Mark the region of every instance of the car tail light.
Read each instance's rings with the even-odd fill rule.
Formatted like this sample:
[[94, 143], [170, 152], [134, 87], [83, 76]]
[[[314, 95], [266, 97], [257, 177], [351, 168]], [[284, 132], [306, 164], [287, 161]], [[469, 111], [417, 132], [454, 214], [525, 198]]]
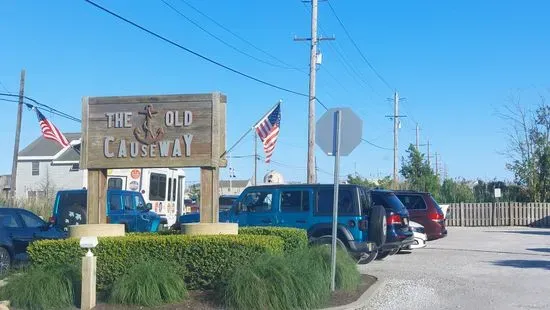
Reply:
[[359, 229], [363, 231], [367, 231], [368, 227], [368, 223], [367, 220], [363, 219], [358, 222]]
[[52, 215], [49, 219], [49, 223], [51, 224], [55, 224], [56, 220], [57, 219], [53, 216]]
[[388, 217], [387, 218], [387, 225], [400, 224], [401, 224], [402, 220], [400, 216], [397, 214], [393, 214]]
[[110, 224], [110, 218], [108, 215], [106, 218], [106, 223], [109, 224]]
[[444, 219], [444, 215], [438, 212], [430, 212], [429, 214], [429, 218], [433, 221], [443, 221]]

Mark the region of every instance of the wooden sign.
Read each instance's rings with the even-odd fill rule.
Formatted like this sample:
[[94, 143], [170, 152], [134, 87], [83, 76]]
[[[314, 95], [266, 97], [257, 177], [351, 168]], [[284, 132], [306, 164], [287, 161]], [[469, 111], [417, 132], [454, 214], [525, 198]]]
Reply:
[[177, 167], [226, 167], [225, 156], [221, 157], [225, 150], [225, 129], [226, 96], [219, 93], [207, 94], [115, 97], [84, 97], [83, 102], [83, 113], [81, 154], [80, 165], [83, 169]]

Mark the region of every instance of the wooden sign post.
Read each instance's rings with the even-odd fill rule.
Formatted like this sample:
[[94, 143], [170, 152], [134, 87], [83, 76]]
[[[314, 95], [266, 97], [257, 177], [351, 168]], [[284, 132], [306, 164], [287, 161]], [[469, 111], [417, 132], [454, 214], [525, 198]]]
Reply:
[[[81, 155], [80, 164], [82, 169], [88, 169], [88, 224], [106, 224], [106, 197], [107, 169], [126, 168], [168, 168], [201, 167], [201, 192], [200, 221], [204, 224], [214, 224], [218, 222], [219, 202], [218, 198], [219, 176], [219, 168], [228, 165], [224, 155], [225, 150], [226, 96], [219, 93], [205, 94], [113, 97], [83, 97], [82, 107], [83, 113]], [[211, 229], [202, 227], [200, 230], [208, 234]], [[234, 227], [229, 230], [225, 227], [221, 231], [236, 232]]]

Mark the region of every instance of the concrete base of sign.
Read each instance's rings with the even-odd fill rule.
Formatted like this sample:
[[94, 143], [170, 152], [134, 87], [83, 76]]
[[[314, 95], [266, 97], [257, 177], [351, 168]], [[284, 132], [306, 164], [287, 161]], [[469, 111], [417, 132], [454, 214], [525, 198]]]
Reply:
[[86, 224], [82, 225], [73, 225], [69, 226], [69, 235], [71, 238], [92, 237], [108, 237], [125, 236], [125, 228], [123, 224]]
[[222, 234], [229, 235], [238, 235], [238, 224], [234, 223], [187, 223], [185, 224], [181, 224], [181, 230], [182, 234], [191, 235], [218, 235]]

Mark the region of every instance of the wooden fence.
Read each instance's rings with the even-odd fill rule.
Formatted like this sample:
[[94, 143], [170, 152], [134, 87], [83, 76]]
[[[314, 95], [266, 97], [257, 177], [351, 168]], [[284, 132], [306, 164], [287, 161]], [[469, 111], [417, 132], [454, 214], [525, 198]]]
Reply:
[[543, 227], [550, 227], [550, 203], [527, 203], [505, 202], [499, 203], [463, 203], [449, 204], [447, 211], [447, 220], [446, 222], [448, 226], [520, 226]]

